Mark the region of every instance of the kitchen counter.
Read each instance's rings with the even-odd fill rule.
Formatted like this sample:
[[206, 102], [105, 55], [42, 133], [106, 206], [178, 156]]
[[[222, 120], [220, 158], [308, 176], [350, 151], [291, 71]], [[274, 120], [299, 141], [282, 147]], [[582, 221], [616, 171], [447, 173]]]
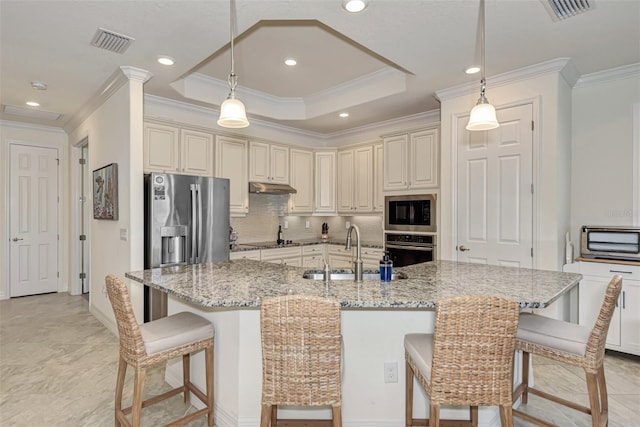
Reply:
[[337, 299], [344, 308], [434, 308], [439, 299], [461, 295], [476, 294], [499, 295], [519, 302], [522, 308], [545, 308], [576, 284], [581, 278], [581, 274], [494, 266], [446, 261], [437, 261], [394, 269], [395, 272], [404, 272], [408, 278], [385, 283], [375, 280], [368, 280], [359, 285], [352, 281], [345, 280], [331, 281], [327, 287], [323, 281], [302, 278], [304, 268], [241, 259], [221, 262], [162, 268], [127, 273], [126, 277], [204, 307], [226, 307], [249, 308], [259, 307], [262, 298], [290, 294], [302, 294], [326, 296]]
[[[581, 279], [580, 274], [492, 266], [444, 261], [438, 261], [393, 269], [406, 274], [408, 278], [386, 283], [375, 280], [367, 280], [360, 284], [344, 280], [331, 281], [326, 287], [323, 281], [302, 278], [305, 268], [242, 259], [215, 263], [163, 268], [126, 273], [128, 279], [168, 292], [168, 314], [190, 310], [215, 324], [214, 358], [216, 407], [215, 424], [220, 427], [259, 425], [261, 389], [260, 301], [266, 297], [297, 293], [335, 297], [341, 304], [341, 331], [343, 338], [343, 425], [364, 426], [404, 426], [404, 335], [408, 333], [432, 333], [435, 317], [433, 308], [441, 298], [470, 294], [490, 294], [503, 296], [519, 302], [522, 308], [546, 307], [565, 293]], [[278, 409], [281, 417], [295, 419], [330, 419], [331, 410], [283, 407]], [[204, 370], [202, 354], [196, 354], [191, 361], [191, 379], [197, 386], [204, 387]], [[182, 363], [178, 360], [166, 367], [165, 378], [173, 387], [182, 384]], [[485, 426], [499, 426], [498, 410], [494, 407], [480, 407], [479, 424]], [[428, 413], [427, 400], [420, 387], [415, 386], [415, 413], [417, 417], [426, 417]], [[442, 418], [467, 418], [468, 408], [443, 408]], [[397, 382], [384, 383], [384, 370], [389, 362], [397, 368]]]
[[[243, 243], [240, 243], [234, 246], [230, 251], [232, 252], [239, 252], [253, 250], [271, 249], [287, 247], [293, 247], [306, 246], [320, 244], [326, 244], [345, 245], [345, 239], [333, 239], [323, 240], [319, 238], [317, 239], [309, 239], [295, 240], [290, 243], [278, 245], [275, 241]], [[381, 242], [367, 241], [361, 241], [361, 247], [376, 248], [382, 249], [384, 246]], [[352, 245], [355, 249], [355, 240]]]

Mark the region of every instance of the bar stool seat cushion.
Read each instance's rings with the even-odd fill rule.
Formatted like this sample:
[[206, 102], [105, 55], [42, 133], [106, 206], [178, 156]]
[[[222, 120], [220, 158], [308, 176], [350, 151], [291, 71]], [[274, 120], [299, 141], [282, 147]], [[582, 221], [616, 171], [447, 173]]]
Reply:
[[427, 381], [431, 381], [431, 374], [433, 350], [433, 334], [415, 333], [411, 334], [406, 334], [404, 340], [405, 350], [412, 359], [418, 370], [423, 374]]
[[195, 314], [188, 312], [181, 312], [176, 314], [156, 320], [140, 325], [140, 329], [147, 355], [151, 355], [205, 339], [214, 337], [214, 327], [209, 321]]
[[587, 344], [592, 330], [580, 325], [530, 313], [521, 313], [519, 319], [518, 330], [515, 338], [548, 347], [565, 352], [581, 356], [586, 355]]

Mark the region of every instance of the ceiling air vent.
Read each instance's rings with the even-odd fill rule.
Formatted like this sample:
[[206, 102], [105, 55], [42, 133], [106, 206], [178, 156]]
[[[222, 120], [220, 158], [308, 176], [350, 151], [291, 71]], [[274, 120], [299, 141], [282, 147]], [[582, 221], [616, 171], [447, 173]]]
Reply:
[[122, 54], [135, 40], [134, 38], [101, 28], [99, 28], [96, 32], [91, 42], [91, 45], [113, 52]]
[[34, 119], [39, 119], [52, 121], [56, 121], [62, 117], [61, 113], [54, 112], [38, 109], [27, 108], [13, 105], [2, 105], [2, 112], [12, 115], [26, 117]]
[[557, 21], [566, 19], [586, 11], [591, 10], [592, 6], [593, 0], [541, 0], [551, 14], [553, 19]]

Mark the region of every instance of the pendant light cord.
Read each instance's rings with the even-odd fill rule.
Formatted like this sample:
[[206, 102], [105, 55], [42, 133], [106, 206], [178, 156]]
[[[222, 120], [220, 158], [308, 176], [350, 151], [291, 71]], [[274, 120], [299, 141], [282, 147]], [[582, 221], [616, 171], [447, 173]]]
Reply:
[[237, 76], [235, 75], [234, 50], [234, 38], [233, 23], [236, 13], [235, 8], [235, 4], [234, 0], [230, 0], [230, 43], [231, 65], [231, 72], [229, 76], [229, 84], [231, 89], [231, 93], [234, 94], [235, 89], [237, 85]]
[[485, 98], [485, 89], [486, 85], [485, 72], [485, 0], [480, 0], [480, 13], [481, 35], [481, 95], [481, 99]]

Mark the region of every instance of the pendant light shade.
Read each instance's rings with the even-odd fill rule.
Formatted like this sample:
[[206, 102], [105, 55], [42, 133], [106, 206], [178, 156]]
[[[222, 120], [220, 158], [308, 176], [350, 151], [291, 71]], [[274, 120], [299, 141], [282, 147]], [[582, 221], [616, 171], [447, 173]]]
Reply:
[[466, 127], [467, 130], [472, 131], [490, 130], [499, 127], [494, 106], [490, 104], [485, 95], [486, 84], [485, 75], [485, 0], [480, 0], [481, 48], [481, 70], [482, 74], [481, 81], [481, 93], [477, 103], [473, 108], [470, 113], [469, 121]]
[[220, 108], [220, 115], [217, 124], [222, 127], [229, 128], [243, 128], [249, 126], [249, 122], [246, 116], [244, 104], [237, 98], [235, 90], [237, 85], [237, 76], [234, 71], [234, 39], [233, 24], [235, 16], [234, 0], [230, 0], [230, 35], [231, 71], [228, 78], [230, 88], [230, 92], [227, 98], [222, 104]]

